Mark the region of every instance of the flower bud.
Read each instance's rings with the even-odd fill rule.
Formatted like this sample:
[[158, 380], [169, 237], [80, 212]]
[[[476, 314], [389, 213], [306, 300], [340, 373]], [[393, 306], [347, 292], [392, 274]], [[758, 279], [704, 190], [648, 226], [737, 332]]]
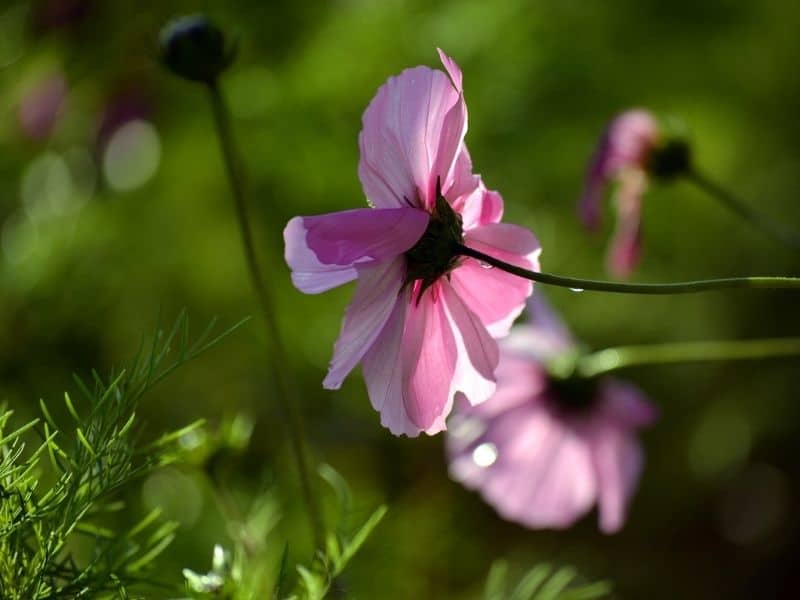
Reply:
[[162, 63], [171, 71], [180, 77], [193, 81], [212, 83], [234, 61], [236, 50], [235, 45], [227, 45], [223, 32], [203, 15], [189, 15], [172, 20], [162, 30], [160, 36], [160, 50]]

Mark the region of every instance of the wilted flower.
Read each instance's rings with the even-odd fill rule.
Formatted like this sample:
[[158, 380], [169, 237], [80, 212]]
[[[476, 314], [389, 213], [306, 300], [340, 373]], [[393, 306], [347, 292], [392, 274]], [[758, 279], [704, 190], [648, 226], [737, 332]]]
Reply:
[[646, 189], [648, 181], [648, 162], [653, 151], [659, 143], [661, 133], [657, 122], [653, 115], [645, 110], [637, 109], [624, 112], [615, 118], [607, 128], [602, 137], [588, 168], [585, 189], [580, 202], [580, 213], [587, 228], [596, 229], [599, 225], [602, 201], [606, 186], [611, 182], [617, 185], [616, 197], [617, 225], [607, 258], [607, 264], [610, 271], [620, 277], [628, 276], [639, 261], [641, 250], [641, 198]]
[[532, 283], [455, 254], [460, 242], [527, 269], [538, 269], [539, 245], [532, 233], [520, 227], [499, 223], [504, 207], [499, 193], [485, 189], [480, 177], [473, 174], [470, 158], [463, 140], [467, 127], [467, 111], [463, 96], [461, 71], [452, 59], [438, 51], [448, 74], [422, 66], [409, 69], [390, 79], [380, 88], [365, 112], [359, 140], [361, 155], [358, 173], [371, 207], [291, 220], [284, 231], [285, 255], [295, 286], [305, 293], [319, 293], [358, 278], [355, 295], [347, 311], [324, 385], [327, 389], [338, 389], [349, 372], [361, 362], [371, 403], [381, 414], [381, 422], [395, 434], [418, 435], [421, 430], [431, 435], [443, 429], [455, 394], [460, 391], [475, 405], [494, 393], [497, 345], [492, 336], [504, 336], [532, 290]]
[[643, 464], [643, 452], [636, 437], [636, 430], [654, 422], [656, 411], [633, 385], [608, 377], [596, 381], [583, 379], [559, 379], [549, 375], [546, 367], [574, 350], [574, 342], [556, 316], [537, 297], [531, 323], [515, 327], [507, 338], [500, 343], [500, 360], [497, 372], [497, 390], [493, 397], [478, 407], [459, 402], [449, 423], [446, 442], [451, 476], [469, 488], [479, 491], [485, 500], [504, 518], [532, 528], [566, 528], [597, 504], [601, 530], [612, 534], [623, 525], [628, 503], [635, 489]]

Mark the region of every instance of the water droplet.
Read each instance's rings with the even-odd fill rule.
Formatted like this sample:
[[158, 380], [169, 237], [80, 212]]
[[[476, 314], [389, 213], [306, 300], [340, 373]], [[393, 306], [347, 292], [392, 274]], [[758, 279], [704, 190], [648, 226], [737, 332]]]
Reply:
[[490, 264], [482, 261], [479, 262], [480, 266], [485, 269], [490, 269], [494, 268], [493, 265]]
[[585, 290], [582, 288], [570, 288], [569, 287], [570, 291], [578, 293], [582, 292]]
[[484, 442], [475, 448], [472, 453], [472, 457], [473, 461], [477, 466], [485, 468], [490, 466], [496, 462], [498, 455], [497, 447], [493, 443]]

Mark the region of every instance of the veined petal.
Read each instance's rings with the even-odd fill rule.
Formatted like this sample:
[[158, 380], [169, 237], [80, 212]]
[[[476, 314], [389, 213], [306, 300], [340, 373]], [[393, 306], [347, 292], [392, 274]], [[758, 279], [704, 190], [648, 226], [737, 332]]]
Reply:
[[[451, 274], [452, 285], [472, 312], [478, 316], [493, 336], [501, 337], [507, 334], [512, 323], [524, 309], [525, 301], [532, 293], [533, 286], [530, 281], [510, 274], [496, 268], [488, 268], [475, 259], [463, 258], [461, 263]], [[466, 232], [464, 241], [467, 245], [506, 262], [529, 269], [538, 270], [540, 247], [534, 235], [524, 228], [509, 224], [497, 223], [480, 226]]]
[[347, 375], [358, 363], [373, 344], [385, 326], [398, 300], [403, 281], [405, 266], [404, 257], [398, 256], [392, 262], [367, 263], [355, 266], [358, 272], [358, 283], [355, 294], [346, 312], [340, 335], [335, 345], [333, 357], [323, 385], [326, 389], [338, 389]]
[[422, 295], [418, 303], [413, 301], [408, 307], [401, 354], [405, 382], [404, 401], [405, 409], [412, 423], [429, 434], [436, 433], [439, 429], [432, 427], [438, 421], [443, 429], [446, 410], [452, 399], [450, 392], [457, 360], [456, 345], [451, 325], [446, 313], [444, 299], [439, 285], [435, 284]]
[[292, 279], [296, 287], [305, 293], [320, 293], [356, 278], [355, 264], [371, 261], [391, 259], [409, 249], [417, 242], [424, 232], [430, 216], [422, 210], [407, 207], [391, 209], [358, 209], [311, 217], [294, 217], [284, 230], [285, 258], [292, 271]]
[[437, 176], [441, 179], [443, 187], [451, 171], [466, 129], [466, 109], [461, 95], [444, 72], [421, 66], [403, 71], [400, 75], [390, 78], [378, 91], [363, 115], [363, 127], [359, 137], [360, 151], [359, 174], [366, 196], [374, 206], [384, 208], [405, 206], [411, 203], [421, 208], [431, 208], [435, 201], [434, 195]]
[[465, 305], [448, 282], [444, 281], [440, 284], [455, 338], [457, 351], [456, 367], [450, 390], [450, 397], [456, 392], [462, 392], [472, 405], [479, 404], [490, 398], [496, 389], [495, 371], [499, 360], [499, 350], [496, 342], [488, 333], [484, 325]]
[[436, 48], [441, 61], [447, 72], [454, 86], [459, 93], [463, 93], [463, 78], [461, 70], [455, 61], [440, 48]]
[[458, 211], [461, 215], [463, 222], [464, 229], [468, 231], [482, 225], [487, 225], [491, 223], [499, 223], [503, 216], [503, 198], [500, 193], [492, 190], [487, 190], [481, 181], [479, 185], [471, 194], [465, 195]]
[[421, 429], [410, 420], [405, 410], [403, 372], [401, 360], [401, 349], [407, 309], [411, 302], [411, 289], [405, 288], [400, 294], [391, 314], [379, 336], [363, 357], [362, 364], [363, 375], [366, 383], [371, 404], [381, 414], [381, 424], [386, 427], [395, 435], [419, 436]]

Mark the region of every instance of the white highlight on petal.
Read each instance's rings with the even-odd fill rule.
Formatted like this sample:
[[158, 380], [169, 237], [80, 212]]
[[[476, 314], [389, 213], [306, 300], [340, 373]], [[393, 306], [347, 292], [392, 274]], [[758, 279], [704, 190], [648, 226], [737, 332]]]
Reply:
[[498, 457], [498, 452], [496, 446], [491, 443], [486, 442], [477, 446], [472, 453], [472, 460], [478, 467], [486, 468], [495, 463]]

